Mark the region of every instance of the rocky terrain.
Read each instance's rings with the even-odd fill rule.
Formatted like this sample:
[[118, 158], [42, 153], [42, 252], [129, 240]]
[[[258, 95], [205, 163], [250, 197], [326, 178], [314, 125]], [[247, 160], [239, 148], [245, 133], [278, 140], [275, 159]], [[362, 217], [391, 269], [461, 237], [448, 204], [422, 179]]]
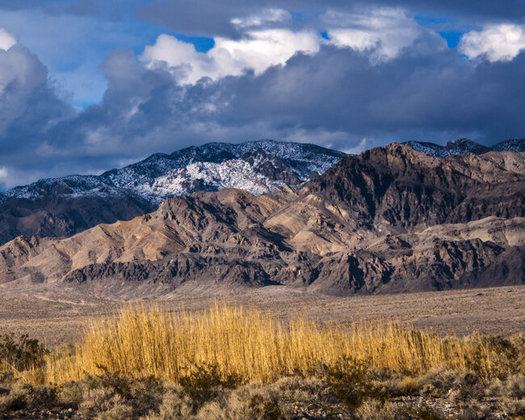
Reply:
[[198, 192], [188, 196], [166, 199], [156, 211], [133, 219], [95, 227], [63, 240], [24, 235], [0, 247], [0, 282], [17, 284], [64, 283], [102, 295], [135, 296], [164, 294], [174, 290], [191, 291], [271, 285], [281, 285], [333, 294], [380, 293], [523, 284], [525, 276], [525, 153], [507, 152], [468, 153], [437, 159], [416, 151], [409, 145], [393, 144], [344, 159], [321, 176], [295, 191], [285, 188], [270, 194], [257, 196], [239, 189], [223, 189], [217, 192]]
[[153, 211], [165, 198], [190, 194], [196, 191], [216, 191], [223, 188], [238, 188], [256, 195], [266, 193], [285, 186], [296, 189], [313, 175], [323, 173], [346, 155], [340, 152], [309, 144], [261, 140], [239, 144], [215, 143], [183, 149], [171, 154], [155, 154], [142, 161], [120, 169], [114, 169], [99, 176], [86, 176], [74, 175], [61, 178], [44, 179], [29, 185], [14, 188], [0, 195], [0, 245], [20, 235], [38, 235], [44, 237], [66, 237], [102, 223], [112, 223], [118, 220], [126, 220]]

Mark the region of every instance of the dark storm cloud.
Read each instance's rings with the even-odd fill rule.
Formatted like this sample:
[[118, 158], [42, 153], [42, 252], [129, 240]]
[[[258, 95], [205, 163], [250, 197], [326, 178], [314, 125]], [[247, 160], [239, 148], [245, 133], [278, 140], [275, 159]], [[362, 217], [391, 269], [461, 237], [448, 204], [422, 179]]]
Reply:
[[0, 49], [0, 145], [3, 160], [9, 159], [11, 163], [18, 160], [24, 160], [24, 155], [26, 151], [30, 153], [40, 146], [42, 138], [53, 123], [59, 120], [72, 117], [74, 113], [73, 108], [62, 99], [58, 97], [52, 84], [48, 79], [47, 69], [40, 61], [23, 46], [15, 45], [6, 51]]
[[209, 36], [220, 35], [234, 37], [237, 33], [235, 29], [231, 24], [231, 19], [235, 17], [244, 17], [258, 12], [263, 8], [282, 8], [304, 15], [304, 24], [308, 25], [309, 21], [315, 21], [325, 10], [330, 9], [342, 11], [353, 11], [357, 9], [380, 7], [398, 7], [407, 9], [415, 16], [425, 16], [453, 20], [468, 19], [471, 23], [480, 24], [486, 21], [497, 21], [501, 20], [525, 22], [525, 0], [519, 0], [507, 2], [503, 5], [492, 0], [470, 0], [466, 1], [446, 0], [441, 1], [429, 0], [410, 0], [396, 1], [392, 0], [354, 1], [326, 0], [268, 0], [264, 2], [240, 0], [228, 0], [219, 2], [212, 0], [195, 1], [191, 0], [157, 0], [146, 3], [137, 9], [141, 17], [164, 25], [172, 31], [189, 33]]
[[0, 10], [41, 10], [51, 14], [64, 15], [68, 14], [86, 16], [102, 16], [106, 19], [121, 19], [129, 13], [133, 13], [138, 6], [143, 6], [149, 2], [149, 0], [127, 0], [122, 2], [102, 0], [3, 0], [0, 4]]
[[130, 0], [123, 2], [100, 0], [3, 0], [0, 5], [0, 10], [31, 10], [40, 9], [52, 14], [69, 14], [102, 16], [106, 19], [120, 19], [131, 15], [164, 25], [167, 29], [179, 33], [212, 36], [221, 35], [233, 37], [239, 34], [231, 23], [231, 18], [244, 17], [258, 12], [263, 8], [283, 8], [296, 13], [305, 25], [315, 20], [327, 9], [350, 11], [363, 8], [386, 7], [400, 7], [411, 11], [414, 16], [426, 16], [450, 20], [463, 19], [479, 24], [486, 21], [505, 21], [525, 22], [525, 0], [514, 0], [503, 3], [490, 0], [469, 0], [465, 1], [447, 0], [405, 0], [401, 1], [387, 0], [375, 0], [371, 1], [359, 0], [346, 1], [336, 0], [267, 0], [263, 2], [256, 0], [226, 0], [218, 2], [214, 0]]
[[[367, 56], [348, 49], [323, 47], [318, 55], [298, 55], [289, 60], [286, 66], [276, 66], [259, 77], [227, 78], [197, 94], [201, 102], [214, 98], [219, 107], [217, 113], [208, 117], [234, 130], [247, 126], [254, 120], [266, 122], [273, 129], [289, 135], [295, 130], [306, 132], [347, 132], [346, 140], [335, 145], [341, 148], [353, 148], [363, 137], [376, 138], [378, 144], [398, 139], [429, 138], [447, 141], [447, 136], [472, 135], [478, 142], [491, 143], [506, 138], [521, 137], [525, 131], [525, 121], [521, 117], [525, 111], [525, 80], [520, 76], [525, 62], [525, 53], [508, 63], [482, 63], [476, 67], [451, 50], [415, 55], [408, 51], [398, 58], [380, 65], [371, 65]], [[307, 136], [313, 142], [315, 135]]]
[[[258, 77], [248, 74], [241, 77], [228, 77], [215, 82], [204, 80], [193, 86], [182, 88], [176, 84], [170, 74], [162, 70], [149, 70], [140, 66], [130, 52], [116, 51], [103, 66], [109, 80], [109, 87], [100, 105], [90, 107], [75, 118], [58, 124], [48, 134], [50, 148], [58, 150], [69, 149], [72, 155], [91, 156], [94, 161], [100, 157], [121, 159], [125, 156], [141, 155], [153, 151], [171, 151], [188, 144], [221, 139], [240, 142], [252, 132], [254, 137], [266, 137], [270, 134], [284, 139], [300, 131], [306, 140], [319, 142], [315, 133], [347, 133], [335, 146], [347, 149], [357, 146], [365, 136], [379, 144], [398, 139], [433, 136], [446, 140], [449, 135], [473, 134], [476, 140], [489, 143], [509, 137], [520, 137], [525, 131], [525, 123], [521, 117], [525, 111], [525, 82], [519, 76], [525, 62], [525, 53], [508, 63], [483, 63], [474, 67], [469, 61], [446, 49], [437, 53], [415, 54], [410, 50], [395, 59], [380, 65], [371, 65], [366, 55], [350, 50], [324, 46], [317, 55], [296, 55], [284, 66], [275, 66]], [[254, 126], [265, 131], [253, 133]]]
[[465, 1], [447, 0], [405, 0], [401, 1], [387, 0], [374, 0], [371, 4], [393, 7], [403, 7], [414, 11], [417, 13], [426, 12], [438, 14], [443, 14], [444, 17], [465, 17], [471, 20], [492, 20], [499, 19], [523, 21], [525, 17], [525, 1], [519, 0], [502, 3], [496, 1], [484, 0], [469, 0]]
[[157, 151], [169, 152], [187, 145], [217, 140], [236, 141], [266, 137], [301, 139], [345, 149], [415, 138], [445, 140], [461, 135], [472, 135], [475, 140], [490, 143], [507, 138], [522, 137], [525, 130], [525, 80], [522, 76], [525, 60], [523, 53], [510, 62], [483, 62], [476, 66], [449, 49], [424, 53], [416, 48], [407, 49], [395, 59], [376, 65], [371, 64], [368, 55], [348, 49], [323, 46], [317, 55], [295, 55], [283, 66], [274, 66], [258, 77], [250, 73], [240, 77], [227, 77], [215, 82], [204, 79], [192, 86], [182, 87], [177, 85], [170, 73], [161, 69], [151, 70], [141, 65], [131, 51], [115, 51], [102, 66], [109, 85], [102, 102], [73, 116], [71, 108], [53, 93], [52, 86], [46, 82], [45, 68], [24, 49], [12, 48], [7, 54], [19, 55], [28, 61], [28, 85], [19, 80], [13, 81], [4, 95], [3, 110], [12, 108], [12, 120], [1, 119], [6, 128], [0, 136], [0, 144], [3, 150], [1, 166], [17, 168], [28, 166], [47, 174], [103, 170]]

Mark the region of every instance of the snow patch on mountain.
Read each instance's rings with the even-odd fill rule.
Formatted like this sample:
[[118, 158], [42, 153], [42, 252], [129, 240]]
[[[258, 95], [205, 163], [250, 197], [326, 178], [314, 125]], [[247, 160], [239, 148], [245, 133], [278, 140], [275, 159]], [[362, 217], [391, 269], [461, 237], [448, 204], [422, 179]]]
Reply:
[[283, 181], [269, 178], [256, 170], [253, 165], [241, 159], [232, 159], [219, 164], [208, 162], [198, 162], [190, 164], [186, 167], [172, 170], [165, 175], [156, 178], [150, 183], [143, 183], [135, 189], [141, 196], [146, 197], [155, 202], [161, 201], [161, 197], [177, 196], [184, 195], [189, 191], [202, 190], [213, 191], [225, 188], [235, 188], [244, 190], [256, 195], [267, 193], [283, 186]]
[[135, 188], [145, 183], [151, 182], [158, 177], [164, 176], [172, 170], [186, 167], [191, 164], [198, 162], [206, 162], [220, 164], [229, 160], [242, 159], [251, 154], [258, 152], [264, 152], [268, 160], [272, 161], [279, 160], [286, 164], [302, 181], [306, 181], [312, 172], [323, 173], [345, 156], [344, 153], [309, 144], [282, 142], [270, 140], [261, 140], [257, 141], [238, 144], [220, 143], [211, 143], [200, 146], [193, 146], [177, 151], [170, 155], [164, 154], [155, 154], [144, 160], [121, 169], [116, 169], [105, 173], [101, 176], [117, 187]]
[[0, 202], [13, 198], [35, 200], [47, 197], [77, 198], [94, 196], [101, 197], [128, 195], [136, 196], [157, 204], [169, 197], [184, 195], [197, 191], [212, 191], [224, 188], [239, 188], [256, 195], [270, 192], [286, 184], [295, 189], [309, 179], [312, 173], [323, 173], [347, 154], [310, 144], [294, 143], [269, 140], [261, 140], [241, 144], [213, 143], [185, 148], [170, 154], [154, 154], [144, 160], [120, 169], [113, 169], [99, 176], [87, 176], [75, 175], [58, 178], [43, 179], [26, 186], [16, 187], [0, 195]]
[[15, 198], [20, 199], [35, 200], [50, 196], [59, 197], [67, 197], [74, 198], [92, 196], [106, 197], [111, 196], [118, 196], [124, 193], [124, 192], [105, 183], [96, 176], [71, 175], [67, 177], [43, 179], [29, 185], [16, 187], [6, 191], [0, 201]]

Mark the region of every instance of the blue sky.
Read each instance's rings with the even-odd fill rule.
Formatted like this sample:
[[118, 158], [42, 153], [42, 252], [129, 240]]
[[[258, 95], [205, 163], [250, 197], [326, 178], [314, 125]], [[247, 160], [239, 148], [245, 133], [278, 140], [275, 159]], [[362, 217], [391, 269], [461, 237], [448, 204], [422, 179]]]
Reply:
[[386, 1], [289, 0], [273, 1], [228, 0], [220, 3], [207, 0], [47, 0], [3, 0], [0, 4], [0, 184], [1, 189], [47, 177], [76, 173], [97, 173], [110, 168], [123, 165], [156, 152], [169, 152], [189, 145], [215, 141], [240, 141], [268, 138], [309, 142], [353, 152], [394, 141], [419, 139], [441, 143], [459, 137], [469, 137], [486, 145], [508, 138], [525, 137], [525, 1], [517, 0], [502, 8], [489, 1]]

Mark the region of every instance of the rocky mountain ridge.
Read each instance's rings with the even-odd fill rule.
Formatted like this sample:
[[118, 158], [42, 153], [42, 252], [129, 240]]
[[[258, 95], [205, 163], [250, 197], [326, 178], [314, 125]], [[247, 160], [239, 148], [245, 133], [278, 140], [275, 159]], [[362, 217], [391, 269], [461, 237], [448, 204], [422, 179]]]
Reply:
[[97, 226], [66, 239], [20, 237], [0, 247], [0, 282], [8, 284], [62, 283], [102, 295], [133, 297], [214, 287], [258, 287], [266, 285], [282, 285], [333, 294], [378, 293], [519, 284], [525, 282], [525, 153], [507, 152], [469, 153], [438, 159], [416, 151], [406, 145], [393, 144], [348, 157], [298, 190], [284, 190], [258, 196], [236, 189], [224, 189], [217, 192], [201, 192], [165, 200], [155, 212], [131, 220]]
[[[238, 188], [257, 195], [267, 193], [283, 187], [298, 188], [314, 175], [323, 173], [346, 155], [340, 152], [309, 144], [261, 140], [242, 144], [213, 143], [186, 148], [170, 154], [155, 154], [142, 161], [123, 168], [110, 170], [99, 176], [72, 175], [60, 178], [43, 179], [29, 185], [16, 187], [0, 195], [0, 245], [20, 235], [37, 235], [45, 237], [67, 237], [101, 223], [110, 223], [120, 220], [126, 220], [155, 210], [164, 199], [200, 191], [215, 191], [225, 188]], [[454, 154], [471, 153], [479, 154], [494, 150], [523, 151], [525, 147], [525, 140], [509, 140], [488, 148], [465, 139], [459, 139], [442, 146], [424, 142], [407, 142], [413, 149], [441, 158]]]
[[500, 142], [492, 146], [484, 146], [465, 138], [450, 141], [444, 146], [432, 142], [414, 141], [410, 141], [402, 143], [411, 147], [415, 150], [429, 155], [436, 158], [443, 158], [448, 156], [467, 153], [482, 154], [491, 151], [506, 151], [521, 152], [525, 151], [525, 139], [513, 139]]

